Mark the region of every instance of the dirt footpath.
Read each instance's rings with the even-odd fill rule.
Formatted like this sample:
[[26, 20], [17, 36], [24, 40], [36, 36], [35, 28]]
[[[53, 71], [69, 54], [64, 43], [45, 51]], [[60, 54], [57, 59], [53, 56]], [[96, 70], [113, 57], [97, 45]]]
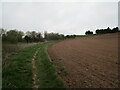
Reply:
[[[118, 35], [117, 33], [115, 34], [109, 34], [91, 37], [81, 38], [70, 40], [63, 41], [53, 45], [48, 48], [48, 52], [53, 61], [53, 62], [58, 70], [58, 74], [65, 80], [67, 85], [72, 88], [112, 88], [117, 88], [118, 86]], [[60, 73], [59, 65], [59, 62], [63, 63], [67, 71], [68, 71], [68, 75], [64, 75], [61, 71]]]

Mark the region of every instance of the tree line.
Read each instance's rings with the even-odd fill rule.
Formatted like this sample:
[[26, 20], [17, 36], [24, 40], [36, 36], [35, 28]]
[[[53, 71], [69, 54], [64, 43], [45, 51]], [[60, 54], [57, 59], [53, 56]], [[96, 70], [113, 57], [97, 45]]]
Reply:
[[[52, 40], [57, 40], [70, 38], [74, 38], [77, 36], [75, 35], [66, 35], [66, 36], [63, 34], [55, 33], [51, 32], [53, 33], [49, 33], [46, 31], [43, 33], [34, 31], [30, 31], [24, 32], [19, 30], [13, 29], [15, 30], [10, 30], [8, 31], [4, 29], [0, 29], [0, 36], [2, 37], [2, 41], [3, 43], [6, 42], [12, 43], [25, 42], [29, 43], [34, 42], [42, 42]], [[112, 29], [110, 29], [109, 27], [106, 29], [98, 29], [96, 30], [96, 34], [100, 34], [113, 33], [120, 32], [119, 28], [117, 27], [116, 27]], [[93, 34], [93, 32], [89, 30], [85, 32], [86, 35]]]
[[[98, 29], [95, 31], [97, 35], [98, 34], [102, 34], [113, 33], [120, 32], [119, 28], [117, 27], [116, 27], [112, 29], [109, 28], [109, 27], [106, 29]], [[93, 32], [89, 30], [84, 33], [87, 35], [93, 34]]]
[[118, 27], [116, 27], [112, 29], [109, 28], [109, 27], [106, 29], [98, 29], [96, 30], [96, 34], [102, 34], [113, 33], [120, 32]]
[[87, 35], [93, 34], [93, 32], [89, 30], [84, 33]]
[[15, 30], [6, 31], [8, 30], [1, 29], [0, 32], [1, 30], [0, 35], [2, 37], [2, 41], [3, 43], [6, 42], [12, 43], [23, 42], [23, 38], [22, 38], [24, 34], [24, 32]]
[[4, 29], [0, 29], [0, 35], [2, 38], [2, 42], [4, 43], [5, 42], [12, 43], [25, 42], [29, 43], [34, 42], [42, 42], [52, 40], [57, 40], [70, 38], [74, 38], [77, 36], [75, 35], [66, 35], [66, 36], [63, 34], [55, 33], [51, 32], [53, 33], [48, 33], [46, 30], [43, 35], [41, 32], [31, 31], [29, 31], [25, 32], [14, 29], [15, 30], [10, 30], [8, 31]]

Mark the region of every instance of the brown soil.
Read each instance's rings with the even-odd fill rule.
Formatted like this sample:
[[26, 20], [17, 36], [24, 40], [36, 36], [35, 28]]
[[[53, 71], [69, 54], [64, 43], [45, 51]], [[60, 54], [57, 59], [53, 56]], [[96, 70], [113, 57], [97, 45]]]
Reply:
[[[69, 87], [74, 88], [117, 88], [118, 86], [118, 33], [114, 33], [116, 34], [109, 34], [91, 37], [79, 38], [77, 39], [67, 40], [57, 43], [53, 45], [48, 48], [48, 52], [54, 64], [55, 64], [59, 74]], [[68, 72], [68, 75], [64, 75], [63, 72], [61, 72], [59, 68], [60, 68], [59, 62], [63, 64], [65, 64], [64, 65]]]

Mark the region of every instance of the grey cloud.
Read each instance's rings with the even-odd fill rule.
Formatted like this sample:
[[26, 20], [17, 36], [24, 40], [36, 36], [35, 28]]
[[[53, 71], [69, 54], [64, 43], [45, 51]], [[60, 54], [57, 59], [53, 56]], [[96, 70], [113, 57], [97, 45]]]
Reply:
[[49, 32], [56, 32], [66, 34], [84, 34], [86, 30], [90, 30], [94, 31], [98, 28], [107, 28], [108, 26], [112, 28], [118, 25], [118, 13], [117, 8], [118, 10], [117, 2], [106, 2], [102, 3], [98, 2], [81, 2], [77, 3], [73, 2], [50, 2], [29, 3], [24, 3], [26, 2], [20, 3], [8, 3], [4, 2], [3, 5], [3, 9], [2, 7], [3, 13], [2, 11], [3, 15], [3, 28], [10, 29], [17, 28], [15, 29], [26, 31], [31, 30], [35, 30], [43, 32], [45, 30], [47, 30]]

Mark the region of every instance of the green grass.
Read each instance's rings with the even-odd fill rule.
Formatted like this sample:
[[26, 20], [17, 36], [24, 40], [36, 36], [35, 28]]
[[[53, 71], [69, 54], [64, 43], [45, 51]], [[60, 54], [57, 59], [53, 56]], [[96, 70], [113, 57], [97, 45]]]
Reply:
[[37, 70], [36, 69], [37, 79], [39, 79], [39, 84], [40, 88], [65, 88], [66, 86], [63, 80], [57, 75], [55, 66], [54, 66], [50, 60], [50, 56], [49, 58], [47, 51], [47, 46], [48, 46], [60, 41], [51, 41], [46, 43], [40, 44], [38, 44], [24, 49], [10, 55], [8, 59], [3, 68], [3, 74], [2, 79], [3, 77], [2, 87], [5, 88], [31, 88], [33, 87], [32, 74], [32, 65], [31, 61], [34, 54], [37, 49], [40, 48], [40, 49], [35, 60], [36, 60], [36, 64]]
[[2, 82], [2, 87], [5, 88], [28, 88], [32, 87], [32, 67], [31, 60], [33, 56], [34, 53], [39, 46], [40, 45], [37, 45], [30, 47], [20, 51], [12, 54], [9, 58], [5, 64], [3, 68], [2, 79], [3, 79]]
[[62, 63], [60, 66], [60, 72], [61, 70], [66, 77], [69, 73], [68, 71]]
[[57, 74], [56, 69], [52, 62], [51, 61], [49, 56], [47, 52], [47, 46], [51, 45], [59, 41], [50, 41], [52, 42], [45, 43], [41, 45], [41, 47], [40, 51], [39, 51], [37, 56], [36, 63], [37, 68], [40, 68], [38, 69], [37, 70], [37, 75], [40, 82], [39, 83], [40, 87], [43, 88], [65, 88], [66, 86], [64, 82]]
[[97, 36], [99, 34], [93, 34], [91, 35], [76, 35], [76, 38], [80, 38], [85, 37]]

